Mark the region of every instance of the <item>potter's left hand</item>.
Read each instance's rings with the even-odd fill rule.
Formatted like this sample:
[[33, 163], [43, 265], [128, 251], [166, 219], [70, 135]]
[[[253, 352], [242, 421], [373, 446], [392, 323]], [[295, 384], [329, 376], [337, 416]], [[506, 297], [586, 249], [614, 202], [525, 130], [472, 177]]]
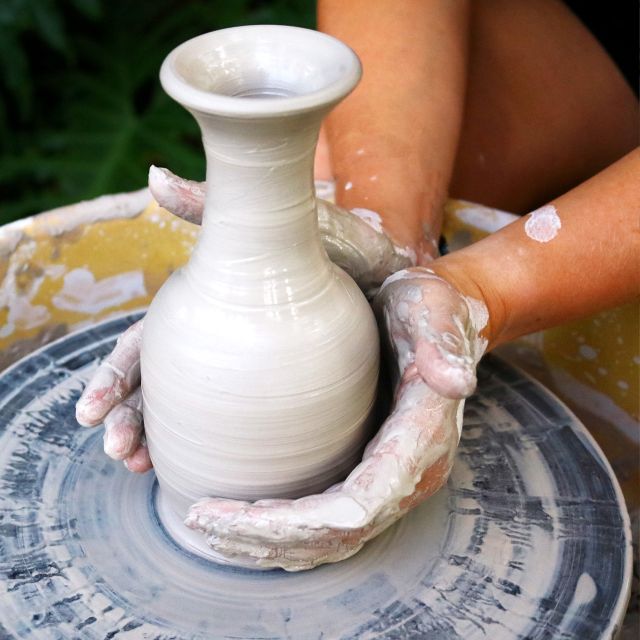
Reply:
[[223, 499], [204, 499], [192, 506], [185, 524], [206, 534], [208, 543], [223, 555], [255, 559], [260, 566], [299, 570], [341, 560], [354, 554], [369, 540], [384, 530], [439, 489], [448, 478], [459, 438], [464, 400], [476, 387], [475, 367], [487, 343], [478, 335], [488, 320], [483, 302], [466, 298], [451, 284], [430, 270], [417, 268], [396, 273], [385, 281], [374, 303], [385, 325], [397, 363], [398, 379], [392, 412], [365, 451], [363, 459], [345, 481], [320, 494], [293, 500], [262, 500], [252, 503]]

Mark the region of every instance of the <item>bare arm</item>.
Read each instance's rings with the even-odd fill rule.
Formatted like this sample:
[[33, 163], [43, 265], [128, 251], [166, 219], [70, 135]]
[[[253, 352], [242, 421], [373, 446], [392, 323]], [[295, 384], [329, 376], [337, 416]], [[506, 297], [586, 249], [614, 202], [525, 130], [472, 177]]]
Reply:
[[318, 25], [320, 30], [340, 38], [355, 50], [363, 62], [364, 73], [362, 82], [352, 95], [329, 116], [327, 129], [331, 150], [331, 161], [337, 189], [336, 194], [337, 203], [346, 208], [368, 208], [380, 214], [385, 228], [397, 244], [409, 247], [418, 253], [435, 254], [433, 243], [424, 243], [425, 230], [429, 239], [436, 241], [440, 233], [442, 203], [446, 197], [456, 155], [464, 104], [469, 11], [468, 0], [405, 0], [398, 2], [391, 0], [351, 0], [318, 0]]
[[[474, 245], [436, 260], [432, 267], [437, 273], [453, 282], [466, 294], [485, 300], [490, 313], [490, 325], [486, 335], [492, 347], [529, 333], [567, 322], [636, 299], [640, 294], [640, 149], [636, 149], [594, 177], [550, 203], [559, 218], [553, 225], [552, 209], [543, 208], [542, 215], [533, 213]], [[535, 239], [556, 233], [547, 243]]]

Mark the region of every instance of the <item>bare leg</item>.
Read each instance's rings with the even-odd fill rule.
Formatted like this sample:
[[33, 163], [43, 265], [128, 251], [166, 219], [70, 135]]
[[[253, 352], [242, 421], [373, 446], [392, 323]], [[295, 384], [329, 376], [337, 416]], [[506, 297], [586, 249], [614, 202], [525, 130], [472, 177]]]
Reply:
[[583, 181], [622, 156], [638, 144], [638, 105], [634, 95], [615, 65], [598, 42], [574, 15], [558, 0], [530, 0], [523, 2], [508, 0], [484, 0], [473, 4], [468, 85], [463, 128], [449, 195], [521, 213], [528, 211]]

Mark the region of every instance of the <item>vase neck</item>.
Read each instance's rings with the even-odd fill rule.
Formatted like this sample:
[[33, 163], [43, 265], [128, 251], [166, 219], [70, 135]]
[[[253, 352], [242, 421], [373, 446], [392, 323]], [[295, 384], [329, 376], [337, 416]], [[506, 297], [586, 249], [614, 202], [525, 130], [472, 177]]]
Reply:
[[322, 114], [308, 113], [286, 117], [253, 120], [226, 118], [204, 114], [195, 114], [202, 130], [207, 163], [207, 191], [201, 236], [188, 267], [188, 275], [212, 296], [232, 302], [265, 304], [270, 302], [278, 304], [308, 295], [325, 283], [331, 269], [318, 232], [313, 181], [313, 160]]

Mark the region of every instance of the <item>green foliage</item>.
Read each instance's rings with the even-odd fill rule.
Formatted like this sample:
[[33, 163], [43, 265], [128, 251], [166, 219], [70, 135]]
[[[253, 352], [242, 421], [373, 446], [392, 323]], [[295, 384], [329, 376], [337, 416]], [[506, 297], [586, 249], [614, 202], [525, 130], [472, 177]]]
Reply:
[[128, 0], [0, 0], [0, 224], [50, 208], [104, 194], [136, 189], [145, 185], [148, 165], [166, 166], [188, 178], [203, 179], [204, 163], [197, 126], [190, 115], [166, 96], [159, 85], [158, 72], [162, 60], [171, 49], [184, 40], [210, 30], [244, 24], [275, 23], [314, 27], [314, 3], [310, 0], [155, 0], [151, 2], [132, 2]]

